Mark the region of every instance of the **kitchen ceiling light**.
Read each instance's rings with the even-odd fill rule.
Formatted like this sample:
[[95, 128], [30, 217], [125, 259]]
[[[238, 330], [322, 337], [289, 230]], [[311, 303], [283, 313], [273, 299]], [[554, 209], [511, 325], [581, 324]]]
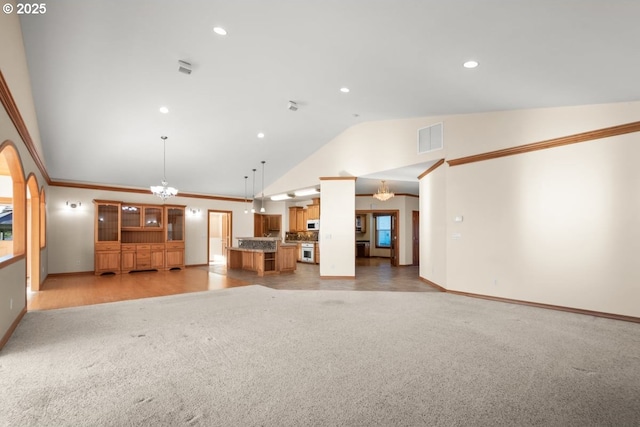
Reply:
[[385, 181], [383, 180], [381, 183], [380, 187], [379, 187], [377, 192], [373, 195], [373, 197], [383, 202], [388, 200], [395, 196], [395, 194], [389, 190], [388, 186], [387, 186]]
[[265, 137], [265, 134], [261, 132], [257, 134], [257, 137], [261, 139]]
[[469, 69], [476, 68], [479, 64], [477, 61], [471, 60], [466, 62], [463, 65], [464, 67]]
[[310, 195], [319, 194], [319, 191], [315, 188], [309, 188], [311, 189], [307, 189], [299, 190], [294, 192], [295, 196], [300, 197], [308, 196]]
[[150, 186], [150, 189], [153, 194], [161, 198], [163, 201], [169, 198], [176, 196], [178, 192], [177, 188], [169, 187], [166, 178], [166, 142], [167, 136], [160, 136], [163, 141], [163, 174], [162, 185], [158, 186]]
[[216, 34], [223, 36], [225, 36], [227, 35], [227, 31], [224, 28], [220, 27], [214, 27], [213, 30]]
[[169, 109], [166, 107], [160, 107], [159, 111], [164, 114], [168, 114], [169, 113]]
[[271, 200], [274, 201], [278, 201], [287, 200], [292, 198], [292, 196], [288, 194], [281, 194], [277, 195], [271, 196]]
[[349, 93], [350, 91], [350, 89], [346, 87], [342, 87], [341, 89], [340, 87], [340, 91], [344, 93]]

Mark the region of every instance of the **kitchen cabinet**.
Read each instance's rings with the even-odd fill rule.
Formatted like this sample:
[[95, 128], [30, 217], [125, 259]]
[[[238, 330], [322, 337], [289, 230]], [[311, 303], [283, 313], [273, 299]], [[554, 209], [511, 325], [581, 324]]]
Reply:
[[319, 244], [317, 241], [314, 246], [315, 246], [314, 251], [314, 260], [315, 264], [319, 264], [320, 262], [320, 249]]
[[319, 220], [320, 218], [320, 198], [314, 198], [313, 197], [311, 205], [307, 205], [307, 219], [310, 220]]
[[298, 206], [294, 206], [289, 208], [289, 231], [293, 232], [306, 231], [306, 219], [305, 212], [304, 208]]
[[369, 257], [370, 255], [370, 242], [356, 242], [356, 257]]
[[356, 215], [355, 218], [355, 229], [356, 233], [365, 233], [366, 231], [366, 220], [367, 216], [365, 215]]
[[270, 215], [254, 214], [254, 237], [265, 237], [272, 233], [278, 233], [281, 229], [281, 215]]

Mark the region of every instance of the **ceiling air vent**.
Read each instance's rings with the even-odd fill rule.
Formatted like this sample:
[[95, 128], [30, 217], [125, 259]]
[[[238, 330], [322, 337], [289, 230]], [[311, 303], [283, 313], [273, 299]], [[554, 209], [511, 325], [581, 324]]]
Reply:
[[180, 60], [177, 62], [179, 63], [179, 67], [178, 71], [180, 72], [188, 75], [191, 74], [192, 70], [192, 65], [186, 61]]
[[428, 127], [422, 128], [418, 130], [418, 154], [426, 153], [431, 151], [438, 150], [443, 148], [443, 124], [439, 123]]

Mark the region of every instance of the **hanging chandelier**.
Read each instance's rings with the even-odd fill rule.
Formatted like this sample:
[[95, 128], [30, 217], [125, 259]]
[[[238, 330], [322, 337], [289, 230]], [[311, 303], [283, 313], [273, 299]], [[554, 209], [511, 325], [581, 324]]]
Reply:
[[395, 196], [395, 194], [389, 190], [389, 187], [387, 186], [385, 181], [383, 179], [380, 186], [375, 194], [373, 194], [373, 197], [383, 202], [388, 200]]
[[160, 136], [163, 141], [163, 178], [160, 186], [150, 186], [150, 189], [153, 194], [161, 198], [163, 201], [167, 199], [175, 196], [178, 194], [178, 190], [176, 188], [168, 186], [168, 182], [166, 180], [166, 142], [167, 136]]

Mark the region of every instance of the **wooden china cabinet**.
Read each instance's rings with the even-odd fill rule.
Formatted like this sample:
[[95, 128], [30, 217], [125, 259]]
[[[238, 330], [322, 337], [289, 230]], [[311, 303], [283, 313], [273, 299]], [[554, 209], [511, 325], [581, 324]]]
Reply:
[[185, 207], [178, 205], [152, 205], [100, 200], [94, 200], [95, 208], [95, 275], [147, 270], [184, 269], [185, 233]]

